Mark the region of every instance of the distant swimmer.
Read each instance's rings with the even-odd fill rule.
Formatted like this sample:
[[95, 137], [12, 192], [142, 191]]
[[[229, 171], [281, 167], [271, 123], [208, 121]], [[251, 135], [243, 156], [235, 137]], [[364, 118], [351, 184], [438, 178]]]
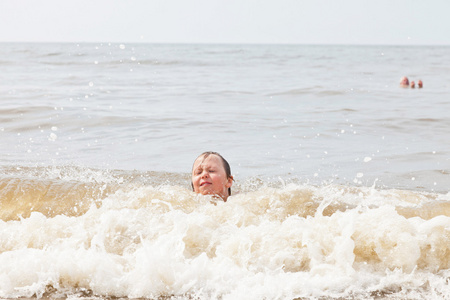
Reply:
[[[409, 79], [405, 76], [403, 76], [400, 80], [400, 87], [406, 88], [409, 87], [411, 88], [415, 88], [415, 81], [411, 81], [410, 83]], [[418, 80], [417, 84], [418, 88], [422, 88], [423, 86], [423, 84], [422, 80]]]
[[192, 182], [191, 183], [194, 192], [204, 195], [211, 195], [219, 197], [226, 202], [228, 197], [231, 195], [231, 187], [233, 183], [233, 177], [231, 174], [231, 169], [229, 164], [218, 152], [203, 152], [194, 162], [191, 177]]
[[409, 81], [407, 77], [405, 76], [401, 78], [400, 82], [400, 86], [403, 87], [408, 87], [409, 85]]

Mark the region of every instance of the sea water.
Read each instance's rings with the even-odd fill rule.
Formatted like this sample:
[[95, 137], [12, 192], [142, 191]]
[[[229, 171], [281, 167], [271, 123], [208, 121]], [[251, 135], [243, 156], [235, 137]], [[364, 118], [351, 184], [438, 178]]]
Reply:
[[[0, 298], [35, 297], [223, 299], [368, 298], [445, 299], [450, 297], [450, 117], [450, 68], [449, 47], [433, 46], [227, 45], [99, 44], [0, 44]], [[190, 171], [195, 157], [204, 151], [218, 151], [229, 161], [235, 180], [231, 196], [226, 203], [190, 191]], [[423, 89], [399, 88], [399, 79], [404, 76], [425, 82]]]

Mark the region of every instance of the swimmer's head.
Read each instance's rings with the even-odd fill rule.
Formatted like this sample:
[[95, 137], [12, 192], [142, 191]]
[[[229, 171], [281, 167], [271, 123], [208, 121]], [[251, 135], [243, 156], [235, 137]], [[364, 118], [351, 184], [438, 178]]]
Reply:
[[231, 194], [231, 188], [233, 181], [233, 177], [231, 174], [231, 169], [229, 164], [218, 152], [203, 152], [194, 162], [191, 177], [193, 191], [204, 195], [213, 195], [221, 197], [225, 202]]
[[400, 81], [400, 86], [403, 87], [408, 87], [409, 85], [409, 81], [407, 77], [405, 76], [401, 78]]
[[417, 85], [418, 83], [418, 88], [422, 88], [423, 86], [423, 82], [420, 80], [419, 79]]
[[410, 82], [410, 87], [413, 88], [415, 88], [415, 82], [413, 81]]

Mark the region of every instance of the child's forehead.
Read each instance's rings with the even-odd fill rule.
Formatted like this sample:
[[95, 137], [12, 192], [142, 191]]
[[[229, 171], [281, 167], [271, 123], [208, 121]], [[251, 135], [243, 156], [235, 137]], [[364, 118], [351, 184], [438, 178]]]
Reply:
[[220, 164], [221, 163], [220, 159], [217, 155], [211, 154], [209, 155], [203, 155], [197, 158], [194, 163], [194, 168], [197, 168], [205, 166]]

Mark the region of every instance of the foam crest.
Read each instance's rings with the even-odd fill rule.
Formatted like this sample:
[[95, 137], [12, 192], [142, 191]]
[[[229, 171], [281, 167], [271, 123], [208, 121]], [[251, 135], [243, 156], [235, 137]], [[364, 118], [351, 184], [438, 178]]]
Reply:
[[102, 198], [90, 203], [83, 213], [49, 215], [39, 212], [31, 212], [29, 217], [0, 222], [0, 297], [90, 297], [94, 296], [109, 297], [153, 298], [170, 296], [205, 299], [272, 299], [306, 297], [372, 297], [376, 295], [409, 297], [420, 290], [420, 295], [450, 296], [449, 277], [450, 215], [442, 214], [425, 218], [404, 216], [399, 207], [417, 211], [427, 209], [426, 204], [433, 201], [444, 202], [446, 195], [411, 193], [403, 191], [342, 187], [289, 184], [281, 188], [265, 187], [231, 196], [226, 203], [208, 196], [198, 195], [180, 185], [148, 185], [129, 182]]

